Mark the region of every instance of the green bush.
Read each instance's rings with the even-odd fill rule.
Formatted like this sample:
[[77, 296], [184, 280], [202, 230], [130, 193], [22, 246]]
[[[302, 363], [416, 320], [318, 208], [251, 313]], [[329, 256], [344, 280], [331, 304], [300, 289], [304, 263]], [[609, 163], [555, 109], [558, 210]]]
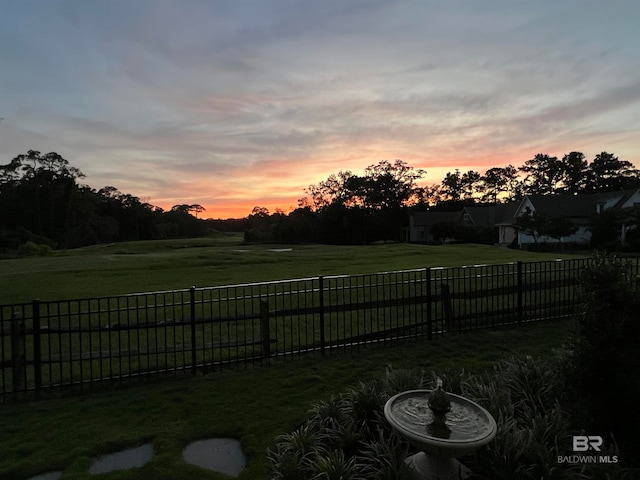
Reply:
[[313, 406], [307, 421], [291, 433], [278, 437], [275, 448], [269, 451], [268, 456], [271, 463], [271, 478], [285, 480], [302, 479], [342, 479], [401, 480], [409, 478], [404, 459], [409, 453], [409, 444], [392, 430], [385, 419], [383, 411], [386, 400], [400, 391], [424, 387], [424, 375], [419, 372], [390, 369], [386, 378], [362, 382], [343, 393]]
[[18, 251], [19, 256], [47, 256], [53, 254], [53, 250], [49, 245], [43, 244], [39, 244], [32, 241], [29, 241], [19, 246]]
[[573, 412], [577, 423], [591, 435], [600, 435], [619, 445], [624, 458], [628, 460], [635, 459], [636, 464], [640, 465], [636, 452], [640, 447], [640, 411], [636, 405], [640, 395], [640, 301], [636, 278], [629, 265], [624, 264], [614, 257], [604, 254], [598, 254], [591, 265], [585, 268], [581, 280], [581, 308], [577, 316], [577, 329], [571, 343], [571, 355], [568, 360], [567, 375], [571, 398], [579, 398], [580, 402], [573, 402]]
[[[440, 372], [444, 389], [474, 400], [484, 406], [496, 419], [498, 430], [495, 439], [473, 455], [459, 459], [474, 472], [474, 479], [534, 480], [623, 479], [637, 478], [638, 471], [618, 465], [574, 465], [558, 462], [558, 456], [573, 455], [571, 436], [579, 433], [571, 424], [571, 418], [558, 400], [564, 397], [563, 356], [542, 359], [520, 356], [498, 363], [492, 371], [474, 376], [463, 371]], [[388, 369], [386, 377], [360, 383], [346, 392], [314, 405], [306, 422], [292, 432], [278, 438], [274, 449], [269, 451], [272, 479], [360, 479], [399, 480], [411, 478], [404, 459], [416, 451], [389, 426], [382, 412], [387, 399], [402, 391], [434, 386], [435, 372], [428, 381], [422, 371]], [[619, 453], [610, 448], [603, 455]]]
[[557, 398], [562, 387], [558, 361], [554, 359], [534, 359], [526, 355], [498, 363], [492, 372], [471, 379], [465, 385], [465, 395], [483, 405], [495, 418], [498, 426], [496, 437], [487, 447], [476, 452], [471, 468], [480, 478], [495, 479], [567, 479], [580, 478], [570, 466], [559, 464], [557, 460], [559, 455], [567, 455], [566, 450], [570, 443], [569, 435], [570, 427], [567, 417], [562, 410]]

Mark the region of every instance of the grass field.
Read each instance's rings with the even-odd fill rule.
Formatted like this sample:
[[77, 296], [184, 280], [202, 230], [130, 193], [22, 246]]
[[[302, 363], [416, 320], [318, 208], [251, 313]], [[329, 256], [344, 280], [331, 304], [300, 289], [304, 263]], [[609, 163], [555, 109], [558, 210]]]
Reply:
[[183, 463], [181, 452], [190, 442], [204, 438], [229, 436], [239, 438], [248, 457], [248, 466], [238, 480], [268, 479], [267, 448], [272, 445], [276, 436], [288, 432], [303, 420], [312, 404], [327, 399], [363, 379], [383, 374], [385, 366], [391, 362], [395, 368], [417, 368], [440, 372], [464, 370], [478, 372], [515, 353], [548, 356], [566, 341], [570, 329], [567, 322], [439, 337], [431, 342], [415, 342], [390, 348], [368, 348], [356, 354], [333, 355], [324, 360], [315, 357], [280, 363], [269, 368], [259, 368], [197, 377], [185, 376], [87, 394], [0, 406], [0, 478], [22, 480], [32, 475], [55, 470], [65, 471], [62, 480], [85, 479], [93, 457], [151, 441], [156, 454], [153, 460], [142, 468], [105, 474], [94, 478], [115, 479], [221, 479], [227, 478]]
[[512, 262], [517, 260], [530, 261], [572, 257], [568, 255], [534, 253], [482, 245], [453, 245], [433, 246], [402, 244], [392, 244], [360, 246], [296, 245], [245, 245], [240, 234], [210, 238], [110, 244], [59, 252], [52, 256], [0, 260], [0, 304], [28, 302], [34, 299], [47, 300], [94, 297], [129, 293], [236, 284], [324, 275], [370, 273], [418, 268]]
[[[356, 354], [334, 354], [323, 360], [311, 356], [273, 366], [204, 376], [184, 376], [63, 398], [49, 397], [42, 401], [0, 405], [0, 478], [23, 480], [31, 475], [54, 470], [64, 470], [63, 480], [84, 478], [92, 457], [152, 440], [156, 454], [153, 461], [141, 469], [102, 475], [106, 479], [133, 479], [224, 478], [184, 464], [180, 452], [191, 441], [220, 435], [240, 438], [250, 463], [240, 479], [266, 479], [268, 467], [265, 452], [278, 434], [285, 433], [301, 421], [312, 404], [340, 392], [364, 377], [381, 374], [389, 362], [396, 367], [477, 371], [490, 367], [498, 360], [515, 352], [547, 356], [567, 339], [568, 323], [559, 323], [446, 336], [430, 342], [423, 341], [390, 348], [368, 348]], [[427, 246], [398, 244], [364, 246], [276, 245], [246, 245], [239, 236], [225, 235], [214, 238], [104, 245], [57, 253], [53, 256], [0, 260], [0, 304], [44, 300], [95, 297], [136, 292], [244, 283], [322, 275], [368, 273], [418, 268], [554, 259], [558, 254], [538, 254], [478, 245]]]

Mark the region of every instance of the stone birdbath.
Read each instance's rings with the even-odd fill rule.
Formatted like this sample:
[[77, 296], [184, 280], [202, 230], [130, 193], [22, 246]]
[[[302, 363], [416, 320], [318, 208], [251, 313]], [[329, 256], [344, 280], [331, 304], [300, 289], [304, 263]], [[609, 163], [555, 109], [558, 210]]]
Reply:
[[384, 414], [390, 425], [420, 451], [404, 460], [412, 471], [413, 478], [417, 480], [456, 480], [468, 478], [473, 473], [455, 458], [468, 455], [494, 438], [497, 430], [496, 422], [489, 412], [476, 403], [461, 396], [442, 391], [442, 383], [439, 378], [435, 390], [420, 389], [402, 392], [389, 399], [385, 405]]

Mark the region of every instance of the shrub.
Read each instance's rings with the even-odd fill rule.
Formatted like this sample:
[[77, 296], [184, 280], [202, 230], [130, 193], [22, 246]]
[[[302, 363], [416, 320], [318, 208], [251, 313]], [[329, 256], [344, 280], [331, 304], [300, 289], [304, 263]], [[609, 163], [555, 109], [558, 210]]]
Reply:
[[568, 421], [557, 400], [558, 394], [562, 387], [559, 374], [559, 364], [557, 360], [534, 359], [528, 356], [517, 356], [497, 364], [492, 372], [471, 379], [466, 384], [465, 394], [482, 405], [495, 417], [498, 427], [496, 437], [488, 446], [475, 453], [472, 469], [480, 478], [495, 479], [532, 479], [578, 478], [571, 467], [558, 464], [557, 456], [565, 454], [570, 428]]
[[367, 443], [362, 450], [362, 471], [366, 478], [372, 480], [401, 480], [410, 478], [408, 468], [404, 460], [410, 453], [410, 449], [408, 443], [402, 439], [399, 435], [392, 431], [385, 434], [380, 434], [378, 438]]
[[395, 370], [388, 368], [386, 377], [362, 382], [342, 393], [312, 406], [308, 420], [291, 433], [278, 437], [275, 447], [267, 453], [271, 464], [271, 478], [281, 480], [292, 479], [331, 479], [336, 478], [349, 479], [407, 480], [408, 471], [404, 463], [410, 449], [409, 444], [392, 430], [385, 419], [383, 411], [386, 400], [395, 394], [406, 389], [420, 388], [424, 386], [424, 373], [407, 370]]
[[[565, 385], [561, 374], [564, 363], [561, 356], [544, 359], [519, 356], [499, 363], [492, 370], [475, 376], [462, 371], [442, 372], [436, 376], [442, 378], [444, 389], [476, 401], [489, 410], [496, 420], [498, 429], [495, 439], [471, 456], [461, 459], [474, 473], [473, 479], [518, 480], [630, 479], [637, 478], [638, 471], [617, 465], [574, 465], [558, 462], [558, 456], [571, 454], [571, 435], [580, 433], [572, 428], [569, 417], [558, 399], [564, 396]], [[425, 387], [425, 373], [412, 370], [394, 370], [388, 367], [385, 377], [363, 382], [343, 393], [313, 406], [309, 419], [293, 432], [279, 437], [275, 446], [268, 454], [271, 464], [271, 479], [342, 479], [404, 480], [412, 476], [403, 460], [416, 451], [390, 427], [383, 415], [383, 407], [387, 399], [401, 391]], [[618, 453], [610, 449], [604, 455]]]
[[619, 443], [624, 459], [634, 459], [639, 464], [636, 453], [640, 446], [638, 427], [640, 423], [640, 412], [637, 407], [637, 400], [640, 396], [640, 348], [640, 299], [638, 295], [637, 280], [629, 266], [606, 254], [597, 254], [592, 264], [585, 268], [581, 280], [581, 308], [577, 316], [577, 329], [571, 343], [571, 354], [568, 358], [567, 373], [568, 384], [571, 388], [571, 397], [582, 399], [572, 409], [577, 423], [591, 435], [601, 435]]
[[43, 244], [39, 244], [32, 241], [29, 241], [19, 246], [18, 251], [19, 256], [47, 256], [53, 254], [53, 249], [49, 245]]

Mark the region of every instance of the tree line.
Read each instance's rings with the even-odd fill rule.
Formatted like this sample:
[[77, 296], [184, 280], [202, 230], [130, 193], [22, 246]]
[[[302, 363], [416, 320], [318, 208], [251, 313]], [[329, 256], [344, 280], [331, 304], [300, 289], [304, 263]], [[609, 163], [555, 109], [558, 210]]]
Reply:
[[79, 182], [86, 177], [78, 168], [71, 166], [67, 160], [55, 152], [45, 153], [31, 150], [26, 154], [20, 154], [7, 165], [0, 166], [0, 252], [15, 251], [19, 246], [30, 242], [55, 248], [71, 248], [94, 244], [122, 241], [204, 236], [213, 229], [208, 222], [195, 217], [205, 209], [200, 205], [176, 205], [167, 211], [146, 202], [135, 196], [121, 192], [116, 187], [108, 186], [96, 190]]
[[458, 171], [447, 174], [437, 192], [451, 200], [468, 199], [477, 199], [483, 202], [496, 203], [501, 194], [503, 201], [520, 200], [524, 195], [547, 194], [586, 194], [637, 188], [640, 184], [640, 172], [630, 162], [618, 159], [613, 153], [600, 152], [589, 164], [583, 153], [574, 151], [560, 158], [546, 154], [537, 154], [518, 168], [512, 166], [491, 168], [482, 175], [475, 171], [469, 171], [461, 175]]
[[589, 163], [581, 152], [571, 152], [560, 159], [539, 153], [519, 167], [510, 166], [490, 168], [482, 174], [474, 170], [448, 172], [440, 183], [429, 185], [420, 183], [427, 171], [413, 167], [401, 160], [383, 160], [366, 168], [362, 176], [344, 170], [306, 188], [297, 208], [288, 213], [278, 210], [272, 214], [264, 207], [255, 207], [247, 217], [240, 219], [214, 220], [197, 218], [206, 209], [198, 204], [177, 204], [167, 211], [109, 185], [96, 190], [81, 182], [85, 175], [56, 152], [45, 153], [30, 150], [0, 167], [0, 252], [13, 251], [26, 242], [48, 245], [54, 248], [70, 248], [108, 242], [205, 236], [215, 231], [244, 231], [247, 241], [287, 243], [304, 242], [343, 244], [359, 244], [382, 240], [400, 241], [412, 210], [423, 209], [455, 211], [472, 204], [492, 204], [517, 200], [528, 194], [591, 193], [640, 187], [640, 172], [631, 163], [606, 152], [600, 153]]
[[366, 169], [364, 176], [355, 175], [350, 171], [342, 171], [315, 185], [309, 186], [306, 190], [308, 196], [300, 199], [299, 204], [318, 210], [332, 203], [341, 203], [347, 206], [361, 206], [377, 208], [394, 208], [419, 204], [442, 207], [459, 201], [486, 204], [516, 201], [526, 195], [543, 194], [586, 194], [635, 188], [640, 185], [640, 172], [630, 162], [618, 159], [614, 154], [604, 152], [597, 154], [590, 164], [583, 153], [573, 151], [560, 158], [539, 153], [518, 168], [511, 165], [490, 168], [483, 174], [473, 170], [461, 173], [458, 169], [447, 173], [441, 183], [423, 187], [415, 183], [427, 172], [422, 169], [414, 169], [399, 159], [392, 163], [385, 160]]
[[[440, 183], [423, 185], [419, 182], [426, 173], [424, 169], [415, 169], [402, 160], [389, 161], [385, 160], [368, 167], [363, 175], [357, 175], [350, 171], [341, 171], [305, 189], [306, 195], [298, 200], [299, 208], [287, 215], [280, 211], [272, 215], [257, 206], [249, 217], [250, 227], [245, 236], [249, 241], [345, 243], [359, 244], [382, 240], [402, 241], [402, 228], [408, 225], [410, 213], [415, 210], [446, 211], [458, 211], [469, 205], [491, 205], [521, 200], [525, 195], [544, 194], [584, 194], [640, 188], [640, 171], [631, 163], [603, 150], [589, 163], [583, 153], [573, 151], [560, 158], [546, 154], [537, 154], [520, 166], [493, 167], [482, 173], [473, 170], [448, 172]], [[572, 227], [560, 219], [545, 226], [552, 237]], [[540, 227], [542, 219], [536, 219]]]

